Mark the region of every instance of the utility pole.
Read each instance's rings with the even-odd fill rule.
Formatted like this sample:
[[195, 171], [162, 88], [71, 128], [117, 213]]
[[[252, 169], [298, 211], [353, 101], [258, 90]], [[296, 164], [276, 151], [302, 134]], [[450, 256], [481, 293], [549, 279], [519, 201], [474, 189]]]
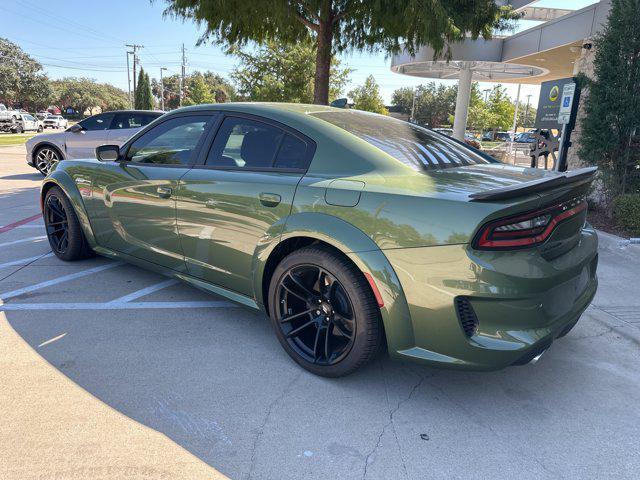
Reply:
[[163, 111], [165, 110], [164, 101], [164, 92], [163, 75], [163, 71], [164, 71], [168, 70], [166, 69], [168, 68], [162, 67], [160, 69], [160, 73], [161, 93], [161, 110]]
[[131, 83], [130, 72], [129, 59], [129, 55], [134, 53], [130, 51], [126, 51], [127, 63], [127, 67], [128, 87], [128, 93], [130, 108], [133, 109], [133, 105], [131, 93]]
[[138, 59], [137, 54], [137, 50], [144, 47], [143, 45], [131, 44], [127, 44], [126, 47], [129, 47], [133, 49], [133, 86], [134, 94], [135, 96], [136, 86], [136, 70]]
[[185, 80], [186, 58], [184, 43], [182, 45], [182, 50], [181, 73], [180, 84], [179, 101], [179, 105], [181, 108], [182, 104], [184, 95]]

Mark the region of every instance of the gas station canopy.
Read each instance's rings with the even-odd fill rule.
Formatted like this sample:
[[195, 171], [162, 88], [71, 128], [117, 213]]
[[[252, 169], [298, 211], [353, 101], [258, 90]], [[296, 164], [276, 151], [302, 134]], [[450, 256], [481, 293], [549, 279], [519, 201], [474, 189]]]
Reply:
[[539, 84], [545, 81], [568, 77], [573, 74], [575, 61], [579, 58], [585, 40], [597, 32], [605, 22], [610, 5], [608, 0], [604, 0], [576, 11], [564, 9], [534, 7], [535, 1], [527, 0], [511, 0], [500, 3], [509, 3], [521, 14], [524, 20], [534, 20], [544, 22], [534, 27], [510, 36], [474, 40], [470, 39], [451, 45], [451, 61], [434, 60], [434, 51], [429, 47], [421, 47], [413, 57], [405, 52], [393, 56], [391, 60], [391, 70], [398, 73], [418, 77], [440, 79], [457, 79], [461, 69], [468, 68], [472, 70], [474, 80], [490, 82]]

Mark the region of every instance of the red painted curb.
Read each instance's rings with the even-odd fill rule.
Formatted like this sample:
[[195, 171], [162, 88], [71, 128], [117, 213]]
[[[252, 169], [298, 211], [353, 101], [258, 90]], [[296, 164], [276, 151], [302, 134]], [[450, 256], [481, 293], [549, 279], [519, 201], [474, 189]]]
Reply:
[[31, 222], [40, 218], [42, 218], [42, 214], [38, 214], [24, 219], [23, 219], [7, 225], [0, 227], [0, 234], [11, 230], [17, 227]]

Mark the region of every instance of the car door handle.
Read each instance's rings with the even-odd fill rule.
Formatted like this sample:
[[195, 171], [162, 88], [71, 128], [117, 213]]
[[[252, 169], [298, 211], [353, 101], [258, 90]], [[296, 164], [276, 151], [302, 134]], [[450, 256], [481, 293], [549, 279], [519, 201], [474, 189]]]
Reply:
[[168, 187], [158, 187], [157, 190], [158, 195], [160, 198], [167, 199], [171, 197], [172, 193], [172, 189]]
[[281, 196], [277, 194], [271, 193], [266, 193], [264, 192], [259, 194], [259, 197], [261, 204], [267, 207], [274, 207], [278, 205], [281, 201]]

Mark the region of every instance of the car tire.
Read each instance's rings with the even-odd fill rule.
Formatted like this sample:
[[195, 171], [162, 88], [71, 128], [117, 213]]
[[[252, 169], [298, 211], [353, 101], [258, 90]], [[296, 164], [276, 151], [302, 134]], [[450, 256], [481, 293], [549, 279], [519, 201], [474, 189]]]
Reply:
[[41, 126], [39, 126], [37, 130], [38, 133], [41, 133], [43, 131], [43, 127]]
[[16, 134], [20, 134], [23, 133], [23, 128], [21, 126], [17, 126], [16, 128], [15, 126], [15, 132]]
[[284, 258], [277, 266], [271, 278], [268, 295], [271, 322], [281, 345], [293, 360], [310, 372], [325, 377], [338, 377], [350, 374], [373, 360], [379, 352], [384, 337], [380, 309], [370, 286], [362, 272], [344, 255], [322, 246], [309, 246], [293, 252]]
[[76, 214], [70, 201], [61, 189], [56, 186], [47, 191], [43, 204], [43, 216], [48, 240], [54, 254], [59, 258], [65, 261], [74, 261], [89, 258], [96, 255], [89, 246]]
[[33, 155], [34, 165], [41, 174], [46, 176], [52, 168], [54, 164], [62, 160], [62, 156], [58, 150], [48, 145], [45, 145], [38, 148]]

